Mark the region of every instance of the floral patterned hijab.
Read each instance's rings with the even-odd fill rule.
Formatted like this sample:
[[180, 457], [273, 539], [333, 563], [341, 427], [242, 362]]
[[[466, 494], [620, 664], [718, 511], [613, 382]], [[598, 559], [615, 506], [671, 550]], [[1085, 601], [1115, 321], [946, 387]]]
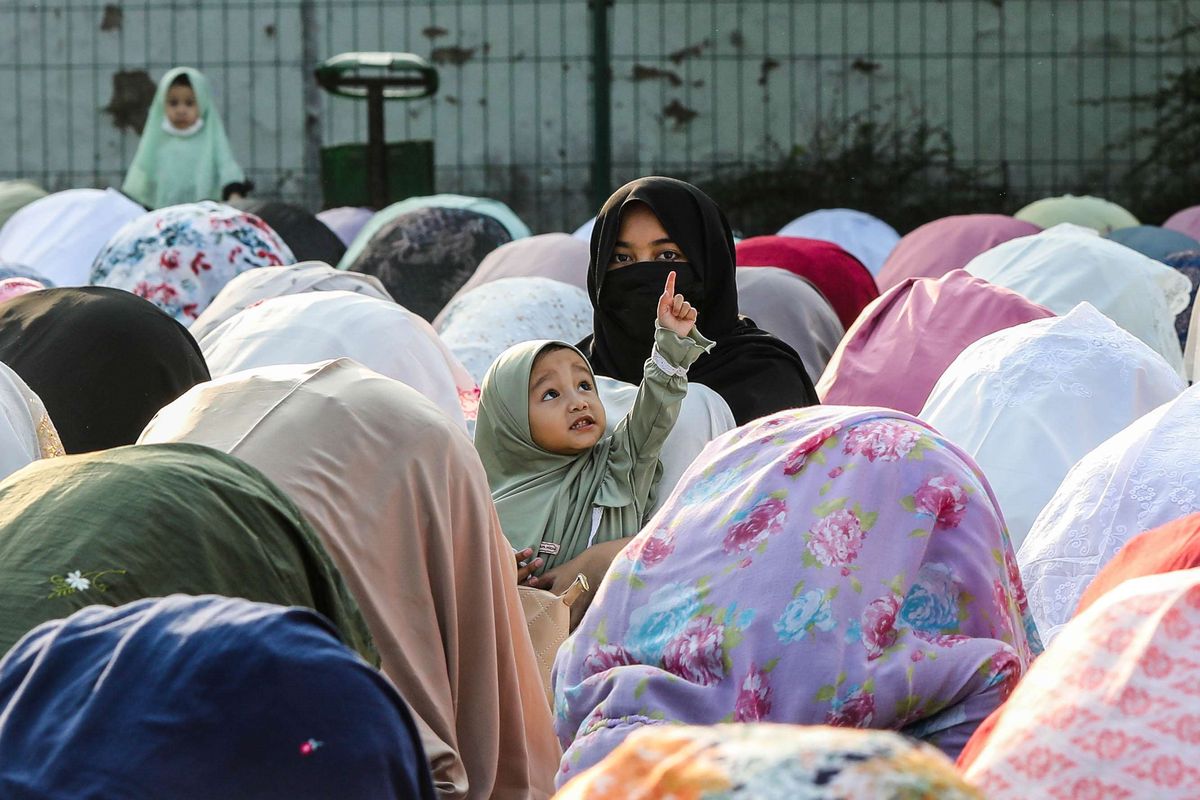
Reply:
[[219, 203], [206, 201], [169, 207], [143, 215], [122, 227], [96, 257], [91, 274], [91, 284], [125, 289], [150, 301], [185, 325], [195, 320], [233, 277], [248, 269], [291, 264], [296, 260], [287, 245], [269, 226], [256, 216]]
[[961, 800], [981, 800], [982, 795], [964, 782], [941, 752], [892, 732], [852, 730], [822, 726], [762, 724], [702, 726], [650, 726], [638, 731], [597, 766], [575, 779], [556, 795], [556, 800], [639, 800], [654, 797], [688, 798], [692, 800]]
[[680, 481], [670, 499], [612, 565], [581, 627], [560, 652], [555, 666], [556, 728], [566, 751], [558, 777], [560, 784], [598, 762], [643, 725], [765, 721], [899, 730], [956, 755], [978, 723], [1000, 704], [1040, 649], [1002, 516], [983, 476], [965, 453], [924, 424], [898, 411], [830, 406], [785, 412], [756, 421], [714, 440]]

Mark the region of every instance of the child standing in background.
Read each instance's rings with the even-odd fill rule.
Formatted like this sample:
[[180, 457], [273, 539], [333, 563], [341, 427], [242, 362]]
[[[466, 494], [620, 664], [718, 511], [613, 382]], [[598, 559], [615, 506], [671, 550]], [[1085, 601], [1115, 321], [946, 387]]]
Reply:
[[133, 199], [152, 209], [197, 201], [240, 199], [251, 187], [233, 154], [219, 114], [213, 104], [208, 81], [200, 71], [187, 67], [177, 67], [167, 72], [161, 80], [150, 108], [137, 152], [121, 189]]

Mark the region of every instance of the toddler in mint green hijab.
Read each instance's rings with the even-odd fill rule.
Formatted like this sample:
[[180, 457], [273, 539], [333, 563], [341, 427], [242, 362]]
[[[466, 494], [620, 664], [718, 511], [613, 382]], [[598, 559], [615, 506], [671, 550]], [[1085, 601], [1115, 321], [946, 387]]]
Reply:
[[152, 209], [204, 200], [225, 200], [242, 196], [248, 189], [243, 171], [234, 157], [219, 114], [214, 106], [208, 82], [203, 74], [193, 68], [179, 67], [167, 72], [161, 80], [149, 111], [137, 152], [127, 174], [122, 191], [135, 200]]
[[606, 418], [587, 359], [576, 348], [563, 342], [537, 341], [513, 345], [498, 358], [484, 377], [474, 440], [486, 471], [503, 531], [520, 558], [530, 559], [520, 575], [546, 570], [526, 583], [553, 591], [567, 585], [583, 567], [571, 561], [595, 545], [611, 542], [609, 559], [619, 551], [620, 541], [637, 534], [646, 520], [662, 471], [658, 455], [678, 416], [687, 387], [687, 368], [713, 345], [695, 329], [696, 312], [675, 289], [675, 272], [670, 273], [659, 301], [653, 352], [645, 364], [644, 378], [630, 414], [605, 435]]

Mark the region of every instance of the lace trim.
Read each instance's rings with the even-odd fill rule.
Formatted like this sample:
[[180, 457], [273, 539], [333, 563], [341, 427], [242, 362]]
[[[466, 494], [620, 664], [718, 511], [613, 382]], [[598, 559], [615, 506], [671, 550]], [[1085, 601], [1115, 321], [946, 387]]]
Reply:
[[658, 369], [668, 375], [674, 377], [686, 377], [688, 373], [688, 367], [678, 367], [671, 364], [663, 355], [656, 346], [654, 347], [651, 356], [651, 360]]

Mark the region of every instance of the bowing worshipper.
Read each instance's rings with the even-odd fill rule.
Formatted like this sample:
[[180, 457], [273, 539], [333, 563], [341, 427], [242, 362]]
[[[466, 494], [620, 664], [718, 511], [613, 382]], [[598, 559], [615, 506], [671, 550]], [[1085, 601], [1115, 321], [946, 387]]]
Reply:
[[152, 210], [202, 201], [224, 201], [244, 197], [252, 188], [233, 153], [219, 112], [216, 108], [208, 80], [200, 71], [189, 67], [177, 67], [166, 72], [160, 80], [143, 128], [138, 148], [122, 186], [122, 192]]
[[732, 233], [723, 213], [710, 198], [694, 186], [669, 177], [645, 177], [625, 185], [606, 201], [593, 230], [587, 287], [594, 309], [593, 335], [579, 345], [596, 374], [635, 384], [641, 381], [644, 361], [654, 342], [654, 311], [666, 273], [676, 270], [679, 290], [703, 317], [705, 333], [717, 344], [690, 367], [690, 380], [710, 387], [724, 398], [739, 425], [782, 409], [814, 404], [818, 401], [803, 362], [794, 349], [739, 314]]
[[650, 725], [634, 733], [601, 763], [570, 782], [555, 796], [555, 800], [645, 800], [649, 798], [688, 798], [692, 800], [928, 800], [983, 800], [982, 795], [961, 778], [945, 755], [934, 748], [889, 731], [871, 731], [829, 727], [752, 723], [706, 726]]
[[771, 267], [737, 267], [736, 273], [739, 307], [745, 316], [780, 338], [799, 354], [813, 383], [817, 382], [846, 331], [829, 301], [809, 280], [787, 270]]
[[1140, 225], [1118, 229], [1105, 234], [1106, 238], [1124, 245], [1148, 257], [1165, 262], [1170, 255], [1177, 252], [1200, 249], [1200, 242], [1190, 236], [1168, 228], [1149, 225]]
[[0, 795], [10, 800], [34, 800], [48, 797], [298, 800], [325, 800], [336, 796], [382, 800], [434, 800], [428, 769], [415, 726], [403, 699], [385, 678], [343, 645], [330, 621], [311, 610], [212, 596], [176, 596], [141, 600], [115, 608], [92, 604], [65, 619], [44, 623], [22, 639], [0, 663]]
[[553, 793], [553, 777], [560, 757], [535, 656], [518, 596], [515, 561], [500, 529], [479, 459], [463, 430], [417, 391], [344, 358], [323, 363], [255, 368], [197, 386], [155, 417], [142, 436], [141, 444], [176, 441], [213, 446], [257, 468], [291, 496], [317, 532], [362, 610], [385, 672], [404, 697], [415, 718], [439, 798], [543, 800]]
[[41, 198], [18, 210], [0, 230], [0, 261], [22, 265], [34, 271], [26, 277], [49, 281], [56, 286], [84, 286], [90, 283], [92, 263], [108, 242], [122, 227], [146, 214], [146, 209], [114, 189], [81, 188], [62, 191]]
[[307, 364], [344, 357], [352, 359], [385, 376], [405, 383], [433, 401], [454, 422], [465, 429], [464, 401], [475, 402], [475, 382], [425, 321], [396, 303], [349, 291], [326, 291], [284, 295], [251, 305], [208, 332], [200, 343], [214, 376], [221, 377], [257, 367], [291, 364]]
[[1070, 469], [1092, 449], [1145, 414], [1180, 395], [1186, 384], [1162, 357], [1085, 302], [1066, 315], [1037, 320], [992, 333], [964, 349], [939, 378], [918, 416], [969, 452], [988, 477], [1006, 519], [1014, 545], [1019, 548]]
[[312, 528], [292, 501], [256, 469], [216, 450], [187, 443], [128, 447], [35, 461], [0, 482], [0, 608], [0, 651], [7, 651], [24, 635], [44, 621], [63, 618], [90, 604], [119, 605], [143, 598], [174, 594], [213, 594], [315, 609], [330, 619], [346, 643], [374, 663], [379, 662], [362, 614]]
[[903, 237], [889, 256], [876, 279], [880, 291], [885, 292], [907, 278], [925, 277], [936, 279], [953, 270], [961, 269], [977, 255], [1014, 238], [1037, 234], [1042, 230], [1037, 225], [1000, 214], [968, 214], [951, 216], [929, 222], [914, 229]]
[[187, 329], [199, 341], [231, 317], [249, 307], [263, 301], [288, 295], [325, 291], [347, 291], [391, 302], [392, 298], [376, 278], [358, 273], [338, 270], [324, 263], [308, 261], [287, 266], [254, 268], [241, 273], [226, 284], [205, 310]]
[[1053, 317], [1053, 313], [1015, 293], [957, 269], [937, 279], [912, 278], [902, 281], [868, 306], [843, 338], [816, 388], [824, 403], [843, 405], [882, 406], [918, 415], [939, 378], [964, 349], [991, 333], [1035, 320]]
[[84, 453], [133, 443], [153, 414], [192, 386], [211, 377], [200, 349], [185, 327], [147, 301], [122, 290], [98, 287], [46, 289], [28, 293], [0, 303], [0, 361], [12, 368], [43, 401], [67, 453]]
[[228, 282], [241, 272], [258, 267], [293, 264], [296, 259], [281, 238], [258, 217], [223, 204], [206, 201], [164, 208], [144, 215], [121, 228], [96, 257], [91, 270], [91, 284], [124, 289], [150, 301], [185, 325], [195, 321]]
[[736, 257], [739, 268], [771, 266], [785, 269], [812, 282], [833, 306], [844, 327], [849, 329], [863, 309], [880, 294], [874, 279], [864, 265], [847, 251], [833, 242], [787, 236], [759, 236], [737, 242]]
[[328, 227], [343, 243], [348, 248], [354, 240], [358, 234], [374, 215], [374, 210], [364, 207], [344, 206], [324, 210], [316, 214], [316, 218]]
[[30, 292], [48, 288], [45, 284], [35, 279], [22, 277], [12, 277], [0, 279], [0, 303]]
[[839, 245], [866, 266], [873, 276], [878, 275], [888, 257], [901, 239], [899, 233], [886, 222], [866, 212], [843, 208], [815, 210], [791, 221], [778, 231], [776, 235], [827, 241]]
[[1200, 628], [1200, 568], [1125, 580], [1067, 624], [1000, 709], [977, 731], [958, 761], [964, 776], [991, 800], [1025, 800], [1036, 797], [1075, 798], [1148, 798], [1176, 800], [1195, 798], [1200, 775], [1196, 762], [1196, 730], [1200, 709], [1196, 688], [1197, 632]]
[[1010, 240], [975, 257], [963, 268], [972, 275], [1017, 292], [1057, 314], [1065, 315], [1083, 301], [1158, 352], [1176, 370], [1183, 373], [1183, 359], [1174, 325], [1176, 315], [1187, 306], [1192, 283], [1177, 270], [1100, 236], [1089, 229], [1065, 223], [1035, 235]]
[[37, 459], [57, 457], [66, 454], [55, 427], [43, 403], [34, 391], [9, 367], [0, 362], [0, 480]]
[[1081, 196], [1067, 195], [1044, 198], [1028, 204], [1014, 214], [1014, 218], [1032, 223], [1043, 229], [1048, 229], [1064, 223], [1089, 228], [1101, 234], [1107, 234], [1115, 230], [1140, 225], [1139, 220], [1131, 213], [1117, 204], [1102, 198], [1087, 195]]
[[1083, 594], [1097, 573], [1138, 534], [1200, 510], [1200, 456], [1195, 445], [1195, 425], [1200, 413], [1200, 387], [1193, 387], [1137, 419], [1094, 448], [1074, 464], [1035, 521], [1017, 556], [1032, 612], [1044, 642], [1050, 642], [1072, 617]]
[[410, 212], [434, 208], [452, 210], [462, 210], [485, 216], [500, 224], [507, 234], [505, 241], [521, 239], [532, 235], [528, 225], [503, 202], [491, 198], [454, 194], [436, 194], [438, 195], [409, 197], [374, 213], [348, 246], [346, 254], [337, 266], [341, 269], [353, 269], [352, 264], [357, 261], [368, 244], [379, 231], [393, 223], [397, 218]]
[[[502, 223], [488, 214], [466, 209], [431, 206], [408, 211], [392, 218], [367, 239], [354, 259], [347, 261], [355, 248], [351, 247], [343, 261], [348, 269], [377, 277], [397, 302], [427, 320], [433, 320], [474, 272], [487, 254], [511, 240], [511, 236]], [[357, 243], [372, 228], [369, 224], [358, 237]]]
[[47, 195], [45, 190], [31, 181], [19, 180], [2, 180], [0, 184], [0, 228], [18, 211], [25, 206]]
[[1195, 239], [1200, 240], [1200, 204], [1176, 212], [1163, 223], [1163, 227], [1183, 233]]
[[[481, 382], [492, 363], [507, 349], [522, 342], [547, 339], [576, 342], [588, 335], [592, 328], [592, 308], [586, 290], [552, 279], [536, 277], [513, 277], [487, 282], [454, 297], [433, 323], [440, 337], [477, 382]], [[535, 236], [512, 244], [534, 241]]]
[[1112, 557], [1088, 583], [1074, 611], [1073, 617], [1082, 614], [1110, 591], [1127, 581], [1145, 576], [1156, 575], [1200, 567], [1200, 513], [1192, 513], [1134, 536]]
[[[713, 345], [696, 329], [697, 312], [682, 294], [676, 294], [676, 274], [670, 271], [657, 302], [653, 348], [643, 363], [643, 377], [631, 412], [607, 435], [605, 409], [596, 391], [595, 377], [583, 353], [565, 342], [540, 340], [517, 345], [504, 352], [489, 370], [482, 384], [475, 439], [504, 533], [518, 555], [529, 556], [522, 573], [529, 585], [561, 594], [581, 572], [596, 587], [613, 558], [645, 522], [663, 471], [658, 455], [676, 420], [687, 389], [688, 368]], [[572, 606], [572, 622], [577, 624], [590, 598], [586, 595]]]
[[589, 256], [587, 243], [565, 233], [548, 233], [514, 240], [498, 247], [486, 256], [472, 275], [456, 294], [454, 299], [484, 284], [501, 279], [527, 277], [550, 279], [566, 283], [586, 291]]
[[613, 563], [593, 606], [555, 663], [555, 727], [566, 750], [559, 772], [559, 785], [599, 762], [636, 730], [673, 724], [708, 725], [723, 722], [777, 722], [894, 729], [956, 755], [978, 723], [1002, 702], [1039, 649], [1000, 509], [969, 455], [915, 418], [879, 409], [824, 407], [782, 412], [730, 432], [712, 442], [663, 507]]
[[292, 253], [295, 262], [319, 262], [329, 265], [337, 265], [345, 253], [346, 247], [339, 237], [317, 217], [299, 206], [281, 201], [246, 198], [230, 202], [232, 206], [255, 216], [264, 221], [282, 240]]

